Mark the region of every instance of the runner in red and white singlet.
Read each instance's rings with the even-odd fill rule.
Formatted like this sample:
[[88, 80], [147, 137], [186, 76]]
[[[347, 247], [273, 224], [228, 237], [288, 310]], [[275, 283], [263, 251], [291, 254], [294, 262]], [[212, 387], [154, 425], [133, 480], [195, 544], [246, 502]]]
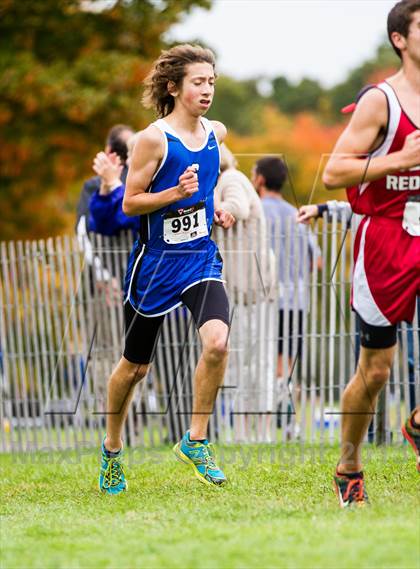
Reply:
[[[378, 179], [348, 188], [347, 193], [353, 212], [366, 215], [358, 229], [354, 250], [355, 263], [352, 300], [353, 307], [366, 323], [375, 326], [389, 326], [405, 320], [412, 321], [414, 313], [416, 298], [420, 291], [420, 154], [418, 164], [408, 169], [398, 170]], [[402, 108], [395, 91], [389, 83], [384, 82], [375, 87], [385, 94], [388, 111], [388, 120], [383, 142], [371, 153], [371, 157], [386, 156], [399, 151], [403, 148], [407, 136], [418, 130], [413, 121]]]
[[[346, 187], [349, 201], [354, 212], [364, 216], [359, 228], [355, 244], [355, 264], [353, 276], [352, 305], [357, 313], [360, 326], [361, 349], [356, 372], [342, 394], [342, 453], [334, 476], [335, 487], [341, 507], [364, 505], [367, 501], [361, 462], [361, 446], [375, 411], [378, 394], [388, 381], [395, 353], [397, 324], [404, 320], [412, 320], [415, 309], [416, 297], [420, 292], [420, 0], [402, 0], [393, 7], [388, 16], [388, 35], [392, 46], [402, 61], [402, 69], [383, 83], [367, 90], [359, 97], [350, 122], [340, 137], [324, 171], [323, 180], [328, 189]], [[420, 471], [419, 457], [420, 445], [420, 406], [417, 406], [402, 427], [403, 434], [417, 455], [417, 467]], [[302, 219], [310, 215], [302, 211]]]

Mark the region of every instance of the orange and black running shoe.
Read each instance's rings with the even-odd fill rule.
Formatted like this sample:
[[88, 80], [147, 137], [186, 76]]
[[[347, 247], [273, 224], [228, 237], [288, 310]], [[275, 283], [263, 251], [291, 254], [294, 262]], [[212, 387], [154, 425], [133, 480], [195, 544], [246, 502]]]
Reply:
[[336, 471], [334, 478], [334, 486], [341, 508], [360, 507], [364, 506], [369, 503], [369, 501], [364, 484], [363, 472], [352, 474], [341, 474]]
[[404, 437], [412, 447], [416, 455], [416, 463], [418, 472], [420, 472], [420, 429], [414, 427], [412, 421], [413, 414], [406, 421], [403, 425], [401, 430]]

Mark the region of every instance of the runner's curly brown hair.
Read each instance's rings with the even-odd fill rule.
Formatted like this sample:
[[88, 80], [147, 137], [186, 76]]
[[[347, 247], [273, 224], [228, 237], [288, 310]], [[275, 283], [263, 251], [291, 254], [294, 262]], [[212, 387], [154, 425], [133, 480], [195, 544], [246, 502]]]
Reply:
[[174, 47], [168, 50], [163, 51], [144, 81], [145, 88], [142, 99], [142, 102], [146, 108], [155, 108], [159, 117], [163, 117], [172, 112], [175, 104], [175, 100], [168, 90], [168, 82], [173, 82], [178, 88], [181, 84], [183, 79], [186, 74], [186, 66], [193, 63], [209, 63], [215, 70], [215, 57], [213, 53], [210, 49], [196, 45], [183, 44]]

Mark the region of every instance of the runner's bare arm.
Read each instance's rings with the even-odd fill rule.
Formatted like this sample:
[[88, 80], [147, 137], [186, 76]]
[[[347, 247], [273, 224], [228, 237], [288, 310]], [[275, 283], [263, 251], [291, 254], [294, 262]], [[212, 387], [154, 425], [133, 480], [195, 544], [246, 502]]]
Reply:
[[378, 89], [370, 89], [359, 102], [349, 124], [340, 137], [324, 170], [323, 179], [325, 186], [329, 189], [348, 187], [364, 182], [376, 180], [388, 174], [414, 166], [419, 162], [420, 150], [420, 131], [416, 131], [407, 137], [404, 146], [400, 151], [391, 154], [371, 158], [366, 172], [368, 157], [357, 157], [365, 155], [373, 149], [382, 130], [386, 127], [388, 114], [386, 96]]
[[150, 213], [177, 201], [181, 199], [189, 197], [198, 190], [197, 176], [194, 170], [189, 168], [180, 176], [178, 185], [156, 193], [147, 193], [147, 190], [160, 163], [163, 158], [164, 150], [162, 135], [155, 127], [150, 126], [140, 133], [135, 146], [127, 178], [123, 204], [123, 210], [126, 215], [133, 216]]
[[[215, 202], [214, 223], [226, 229], [232, 227], [236, 221], [235, 217], [230, 213], [224, 210], [219, 208], [220, 204], [220, 200], [215, 193]], [[211, 121], [214, 130], [219, 144], [223, 142], [227, 134], [227, 130], [223, 123], [216, 121]]]
[[[225, 126], [219, 121], [213, 121], [215, 120], [211, 121], [215, 133], [219, 144], [221, 144], [224, 140], [226, 136], [227, 130]], [[215, 209], [219, 209], [220, 207], [220, 198], [216, 192], [214, 192], [214, 205]]]
[[227, 132], [227, 130], [223, 123], [219, 121], [212, 120], [211, 122], [217, 138], [219, 144], [221, 144], [225, 139]]

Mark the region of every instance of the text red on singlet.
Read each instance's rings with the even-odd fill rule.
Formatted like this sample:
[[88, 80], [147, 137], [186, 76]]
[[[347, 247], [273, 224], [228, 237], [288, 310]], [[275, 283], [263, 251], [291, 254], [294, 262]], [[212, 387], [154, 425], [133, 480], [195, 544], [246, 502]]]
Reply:
[[[355, 213], [371, 216], [379, 216], [387, 218], [402, 218], [405, 206], [409, 196], [420, 195], [420, 156], [419, 164], [408, 170], [393, 173], [371, 182], [363, 183], [353, 187], [347, 188], [347, 196], [352, 208]], [[388, 105], [388, 123], [385, 138], [381, 145], [372, 153], [372, 157], [387, 155], [402, 149], [407, 136], [418, 129], [402, 108], [395, 92], [388, 83], [384, 82], [375, 86], [386, 94]]]

